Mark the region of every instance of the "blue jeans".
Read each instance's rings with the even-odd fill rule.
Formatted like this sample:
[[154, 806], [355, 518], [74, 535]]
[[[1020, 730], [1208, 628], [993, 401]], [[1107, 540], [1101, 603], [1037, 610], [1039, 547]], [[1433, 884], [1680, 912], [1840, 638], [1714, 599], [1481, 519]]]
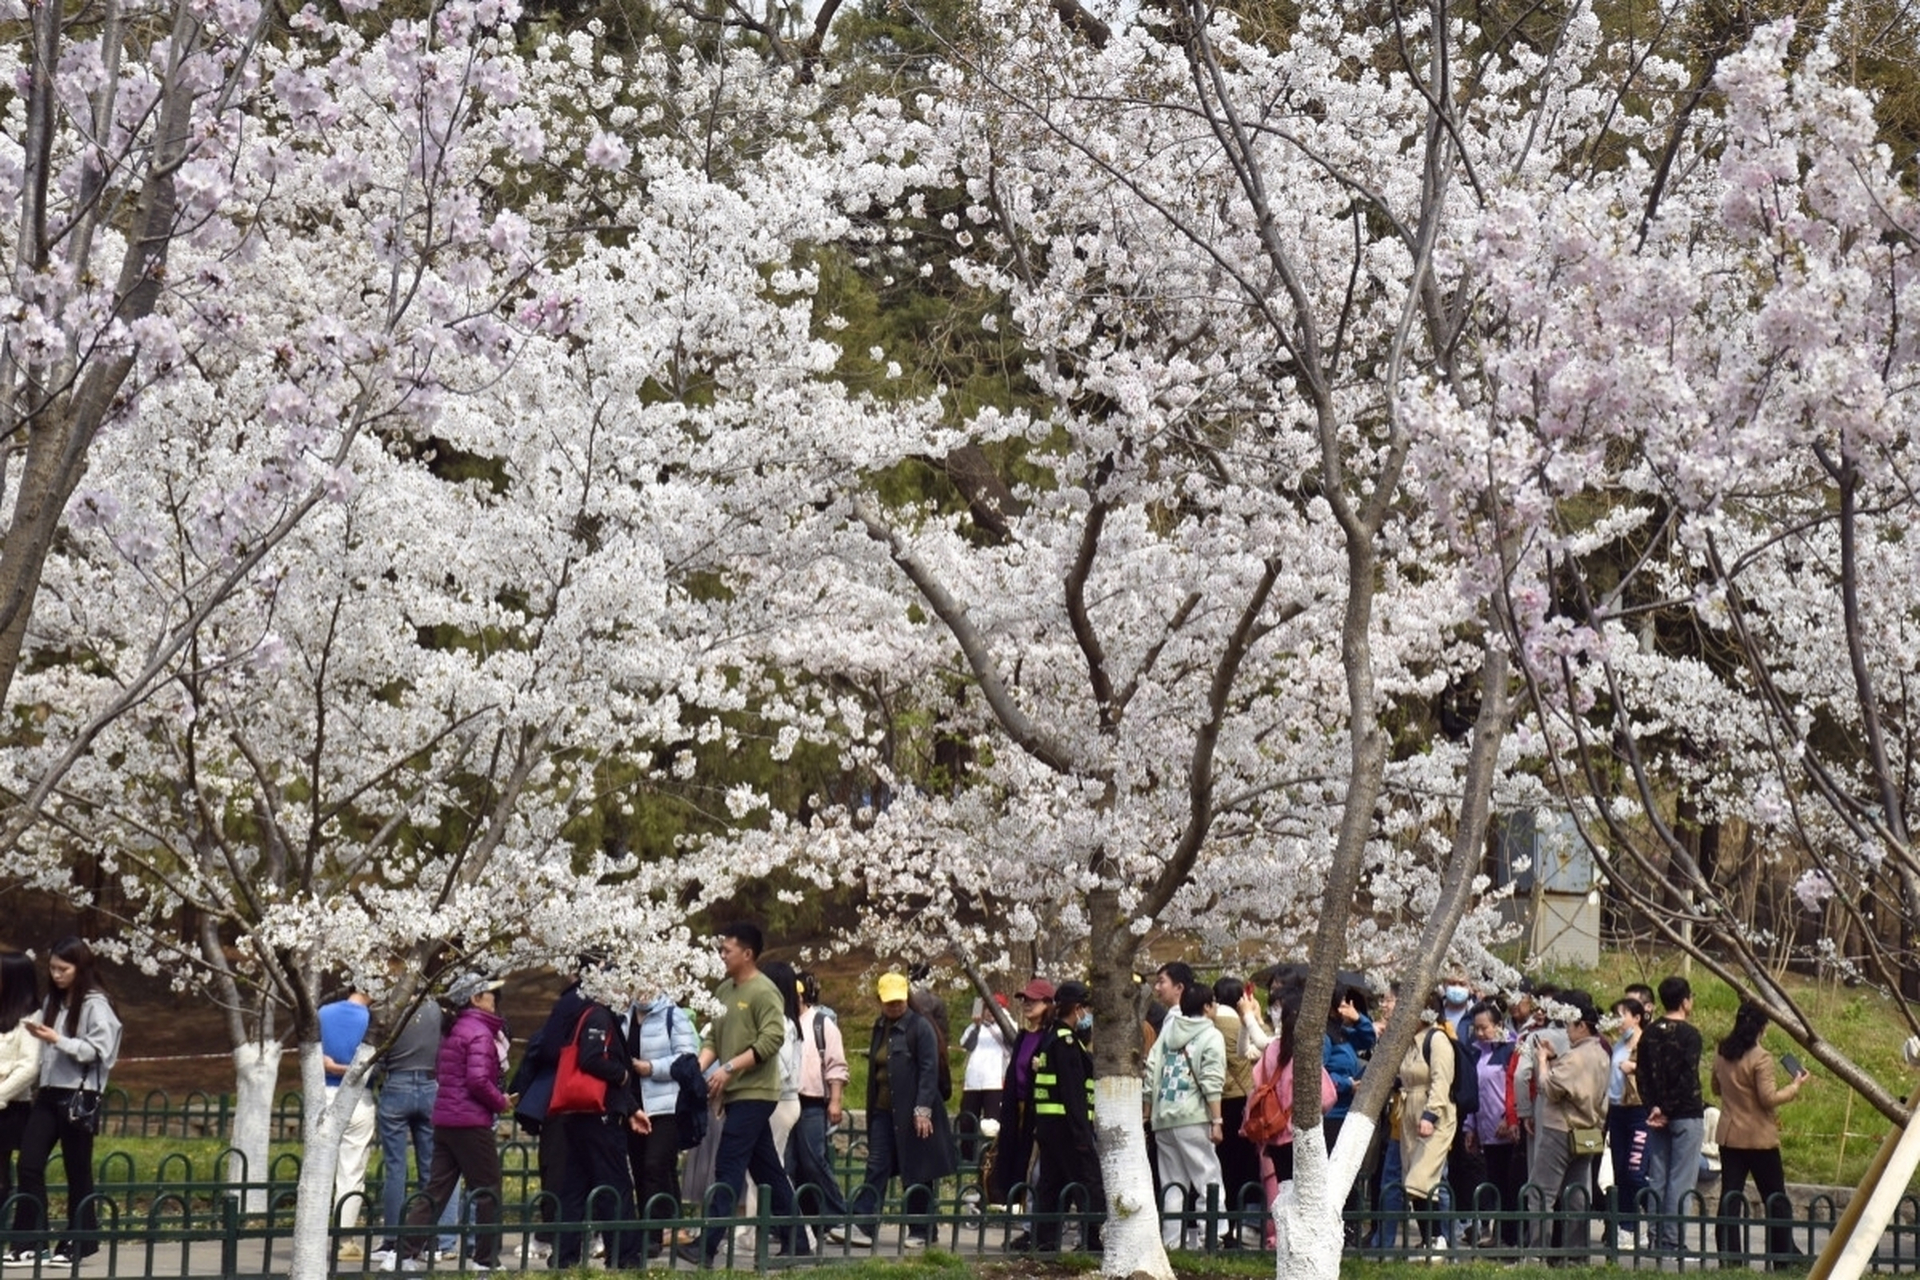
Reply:
[[[848, 1206], [831, 1161], [828, 1140], [828, 1113], [825, 1105], [812, 1103], [803, 1099], [800, 1117], [790, 1138], [788, 1154], [788, 1172], [796, 1188], [796, 1195], [814, 1202], [800, 1206], [809, 1216], [843, 1220], [848, 1212]], [[801, 1189], [809, 1186], [815, 1194], [807, 1196]]]
[[1400, 1221], [1407, 1209], [1401, 1149], [1398, 1139], [1389, 1133], [1383, 1151], [1381, 1171], [1381, 1200], [1376, 1207], [1379, 1214], [1372, 1244], [1375, 1248], [1392, 1249], [1397, 1246]]
[[[724, 1218], [732, 1215], [749, 1173], [763, 1193], [770, 1194], [772, 1214], [781, 1224], [774, 1234], [787, 1242], [792, 1253], [806, 1253], [806, 1234], [791, 1232], [795, 1205], [793, 1189], [774, 1144], [771, 1121], [777, 1102], [760, 1100], [727, 1101], [708, 1202], [713, 1215]], [[707, 1228], [702, 1244], [704, 1256], [710, 1259], [720, 1250], [725, 1228], [718, 1225]]]
[[1695, 1192], [1700, 1170], [1700, 1160], [1705, 1134], [1703, 1118], [1670, 1119], [1664, 1127], [1649, 1127], [1645, 1158], [1647, 1186], [1657, 1194], [1663, 1219], [1657, 1224], [1657, 1242], [1662, 1250], [1677, 1250], [1681, 1244], [1680, 1223], [1673, 1217], [1683, 1211], [1683, 1198]]
[[[409, 1190], [408, 1155], [411, 1147], [418, 1170], [416, 1185], [423, 1187], [432, 1163], [433, 1139], [432, 1113], [437, 1096], [437, 1084], [431, 1070], [389, 1072], [380, 1089], [376, 1109], [376, 1124], [383, 1165], [383, 1224], [390, 1229], [399, 1225], [404, 1219]], [[452, 1196], [439, 1218], [439, 1225], [453, 1225], [459, 1218], [459, 1196]], [[452, 1234], [442, 1235], [439, 1244], [443, 1251], [452, 1251], [458, 1243]]]

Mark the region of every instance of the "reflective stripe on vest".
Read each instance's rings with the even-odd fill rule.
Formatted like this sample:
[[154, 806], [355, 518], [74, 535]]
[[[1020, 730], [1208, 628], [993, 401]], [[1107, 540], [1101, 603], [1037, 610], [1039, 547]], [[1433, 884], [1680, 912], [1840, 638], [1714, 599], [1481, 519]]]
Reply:
[[[1050, 1055], [1053, 1045], [1044, 1042], [1033, 1060], [1034, 1076], [1034, 1115], [1039, 1116], [1065, 1116], [1067, 1112], [1063, 1101], [1055, 1097], [1059, 1083], [1057, 1073], [1051, 1069]], [[1065, 1041], [1072, 1051], [1078, 1051], [1078, 1045], [1070, 1029], [1060, 1026], [1055, 1032], [1057, 1039]], [[1093, 1111], [1094, 1095], [1093, 1080], [1089, 1078], [1085, 1084], [1089, 1115]]]

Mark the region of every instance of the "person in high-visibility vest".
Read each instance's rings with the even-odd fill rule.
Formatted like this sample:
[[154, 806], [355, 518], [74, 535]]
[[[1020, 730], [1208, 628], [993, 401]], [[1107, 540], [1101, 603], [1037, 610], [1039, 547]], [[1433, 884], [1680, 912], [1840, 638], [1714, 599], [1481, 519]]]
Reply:
[[[1093, 1066], [1089, 1045], [1092, 1026], [1091, 993], [1084, 984], [1072, 980], [1061, 984], [1054, 996], [1054, 1014], [1033, 1061], [1035, 1135], [1042, 1154], [1036, 1192], [1036, 1216], [1033, 1235], [1035, 1249], [1050, 1252], [1059, 1250], [1062, 1224], [1058, 1215], [1071, 1205], [1082, 1205], [1096, 1216], [1089, 1221], [1084, 1246], [1089, 1253], [1100, 1249], [1099, 1217], [1106, 1212], [1103, 1185], [1095, 1140]], [[1074, 1185], [1084, 1190], [1084, 1202], [1079, 1193], [1067, 1193]]]

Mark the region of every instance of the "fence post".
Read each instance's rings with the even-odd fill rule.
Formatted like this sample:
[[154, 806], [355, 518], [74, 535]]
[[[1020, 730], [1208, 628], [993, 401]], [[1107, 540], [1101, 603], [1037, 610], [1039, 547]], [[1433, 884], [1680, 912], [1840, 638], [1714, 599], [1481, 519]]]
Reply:
[[239, 1274], [238, 1258], [240, 1225], [239, 1220], [239, 1203], [235, 1196], [220, 1197], [221, 1227], [221, 1275], [224, 1280], [231, 1280]]

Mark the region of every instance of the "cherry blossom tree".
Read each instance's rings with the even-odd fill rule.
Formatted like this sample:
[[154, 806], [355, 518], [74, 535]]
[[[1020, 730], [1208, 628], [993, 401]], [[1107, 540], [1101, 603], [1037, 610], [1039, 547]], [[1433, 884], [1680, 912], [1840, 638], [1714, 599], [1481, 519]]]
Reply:
[[[1750, 479], [1770, 502], [1726, 554], [1807, 563], [1819, 513], [1839, 509], [1832, 563], [1851, 555], [1844, 448], [1802, 460], [1801, 511], [1779, 502], [1772, 439], [1745, 424], [1762, 391], [1811, 424], [1813, 395], [1780, 375], [1783, 332], [1806, 344], [1822, 393], [1899, 385], [1898, 290], [1879, 261], [1907, 240], [1897, 182], [1872, 162], [1866, 101], [1832, 86], [1815, 58], [1803, 95], [1757, 110], [1739, 77], [1782, 91], [1774, 32], [1711, 78], [1576, 5], [1544, 33], [1482, 28], [1442, 4], [1412, 12], [1311, 14], [1270, 40], [1201, 4], [1107, 25], [994, 7], [909, 110], [876, 110], [860, 139], [875, 155], [911, 155], [918, 185], [964, 190], [968, 207], [933, 230], [966, 283], [1001, 295], [1049, 407], [1002, 406], [936, 424], [896, 463], [974, 448], [1018, 460], [1020, 471], [916, 505], [855, 493], [845, 509], [895, 572], [849, 546], [840, 555], [863, 584], [846, 616], [885, 622], [891, 676], [943, 692], [922, 714], [966, 736], [976, 764], [952, 793], [919, 788], [856, 738], [848, 761], [878, 770], [884, 802], [823, 812], [804, 833], [823, 878], [849, 866], [875, 901], [969, 930], [973, 946], [1047, 930], [1088, 937], [1100, 1024], [1098, 1113], [1109, 1196], [1106, 1273], [1167, 1273], [1146, 1208], [1130, 983], [1142, 934], [1155, 927], [1310, 927], [1315, 937], [1305, 1008], [1326, 1006], [1340, 961], [1389, 955], [1411, 991], [1428, 988], [1471, 907], [1491, 800], [1539, 802], [1546, 793], [1522, 765], [1575, 733], [1541, 692], [1546, 671], [1584, 715], [1595, 681], [1643, 669], [1554, 608], [1565, 554], [1669, 518], [1674, 490], [1695, 495], [1702, 514], [1681, 572], [1650, 554], [1642, 570], [1665, 595], [1709, 570], [1704, 537], [1732, 538], [1713, 478]], [[1391, 1085], [1390, 1071], [1366, 1080], [1331, 1164], [1318, 1136], [1316, 1039], [1298, 1050], [1296, 1191], [1284, 1200], [1283, 1274], [1336, 1275], [1339, 1206]], [[1851, 834], [1902, 830], [1887, 767], [1825, 791], [1850, 797]], [[1466, 689], [1479, 714], [1459, 739], [1401, 740], [1409, 707]], [[1831, 310], [1838, 296], [1872, 316], [1881, 345], [1835, 357]], [[1822, 705], [1855, 707], [1873, 664], [1856, 641], [1826, 673], [1854, 672]], [[1534, 694], [1524, 707], [1561, 727], [1509, 737], [1514, 654]], [[1739, 381], [1708, 391], [1722, 333], [1751, 333], [1759, 354], [1729, 362]], [[1754, 304], [1751, 262], [1768, 261], [1793, 305]], [[1806, 728], [1748, 735], [1802, 768]], [[1659, 720], [1697, 704], [1648, 684], [1641, 714]], [[1702, 463], [1694, 398], [1727, 414]], [[1418, 1027], [1400, 1019], [1375, 1056], [1396, 1062]], [[1853, 715], [1867, 744], [1886, 739], [1886, 707]], [[860, 669], [823, 643], [806, 660], [813, 669]], [[1625, 489], [1599, 509], [1581, 499], [1596, 476]], [[903, 592], [895, 613], [870, 614], [873, 590]], [[1785, 247], [1807, 233], [1843, 266]], [[969, 914], [986, 893], [1005, 905], [999, 921]], [[1803, 182], [1784, 207], [1767, 184]], [[1646, 782], [1632, 804], [1659, 812]]]
[[[1346, 41], [1392, 49], [1393, 35], [1313, 18], [1279, 52], [1241, 37], [1224, 15], [1197, 9], [1165, 25], [1149, 17], [1091, 43], [1047, 13], [1008, 6], [908, 112], [875, 109], [859, 139], [876, 157], [911, 156], [916, 184], [964, 190], [967, 208], [933, 232], [950, 246], [949, 270], [1000, 296], [1049, 404], [1040, 412], [1002, 405], [953, 422], [929, 419], [903, 455], [877, 455], [867, 469], [974, 448], [1019, 456], [1020, 472], [912, 506], [855, 490], [840, 511], [871, 546], [844, 545], [841, 632], [804, 651], [804, 665], [861, 684], [878, 649], [893, 682], [944, 691], [918, 712], [968, 743], [975, 763], [952, 792], [921, 788], [884, 758], [885, 732], [850, 736], [849, 764], [876, 770], [885, 802], [825, 809], [807, 827], [767, 832], [806, 846], [821, 879], [854, 876], [882, 908], [928, 922], [936, 950], [959, 923], [974, 947], [1048, 932], [1087, 938], [1095, 992], [1098, 1124], [1110, 1207], [1104, 1271], [1167, 1276], [1141, 1140], [1133, 975], [1148, 931], [1319, 930], [1308, 1000], [1330, 1006], [1337, 963], [1387, 961], [1416, 982], [1428, 982], [1475, 898], [1491, 789], [1513, 762], [1504, 748], [1509, 680], [1495, 594], [1458, 570], [1448, 531], [1428, 517], [1398, 390], [1425, 370], [1446, 369], [1474, 314], [1435, 274], [1455, 269], [1475, 208], [1452, 122], [1425, 87], [1426, 64], [1375, 74], [1349, 66]], [[1359, 1123], [1330, 1186], [1314, 1096], [1298, 1099], [1305, 1193], [1288, 1212], [1297, 1274], [1337, 1272], [1339, 1205], [1371, 1130]], [[1450, 737], [1423, 710], [1463, 686], [1480, 688], [1478, 724]], [[1479, 147], [1518, 146], [1526, 130], [1503, 120]], [[1299, 1064], [1317, 1081], [1319, 1042], [1306, 1036]], [[1408, 1018], [1384, 1051], [1391, 1061], [1414, 1033]], [[982, 921], [974, 904], [991, 893], [1004, 917]]]
[[504, 969], [595, 948], [615, 952], [607, 993], [679, 985], [712, 963], [686, 929], [687, 912], [731, 892], [752, 863], [640, 860], [629, 850], [581, 843], [579, 818], [695, 768], [693, 745], [729, 736], [728, 718], [774, 688], [780, 621], [827, 614], [827, 604], [776, 616], [753, 568], [818, 482], [813, 457], [793, 455], [788, 423], [837, 439], [886, 439], [886, 416], [830, 380], [838, 350], [815, 336], [808, 245], [842, 236], [871, 176], [820, 162], [819, 96], [745, 51], [650, 44], [616, 58], [587, 30], [518, 50], [512, 11], [482, 4], [391, 22], [378, 37], [304, 13], [296, 26], [315, 43], [266, 53], [246, 126], [274, 195], [238, 239], [176, 245], [173, 271], [218, 272], [232, 321], [223, 341], [157, 372], [137, 407], [169, 432], [107, 431], [53, 556], [9, 700], [32, 727], [0, 759], [22, 801], [4, 875], [64, 887], [74, 846], [91, 848], [128, 888], [121, 943], [130, 960], [205, 983], [230, 1007], [271, 1094], [273, 1010], [292, 1024], [308, 1103], [294, 1273], [324, 1275], [335, 1152], [376, 1048], [365, 1045], [335, 1099], [325, 1105], [315, 1010], [334, 981], [417, 999], [457, 965]]
[[[1920, 897], [1909, 827], [1912, 546], [1913, 342], [1906, 331], [1916, 214], [1907, 162], [1877, 140], [1872, 98], [1849, 83], [1823, 30], [1799, 35], [1790, 21], [1765, 28], [1714, 68], [1714, 98], [1683, 133], [1648, 120], [1642, 136], [1671, 162], [1592, 170], [1575, 181], [1506, 193], [1490, 207], [1471, 254], [1504, 330], [1490, 347], [1484, 431], [1499, 468], [1461, 469], [1440, 493], [1463, 532], [1482, 542], [1502, 519], [1534, 530], [1507, 555], [1512, 631], [1559, 787], [1629, 909], [1734, 987], [1884, 1115], [1904, 1122], [1905, 1105], [1830, 1042], [1778, 977], [1777, 953], [1839, 964], [1892, 990], [1900, 987]], [[1777, 939], [1748, 927], [1697, 833], [1718, 824], [1748, 830], [1748, 865], [1793, 885], [1807, 913], [1831, 913], [1802, 936]], [[1858, 940], [1853, 959], [1836, 953], [1834, 934]]]

